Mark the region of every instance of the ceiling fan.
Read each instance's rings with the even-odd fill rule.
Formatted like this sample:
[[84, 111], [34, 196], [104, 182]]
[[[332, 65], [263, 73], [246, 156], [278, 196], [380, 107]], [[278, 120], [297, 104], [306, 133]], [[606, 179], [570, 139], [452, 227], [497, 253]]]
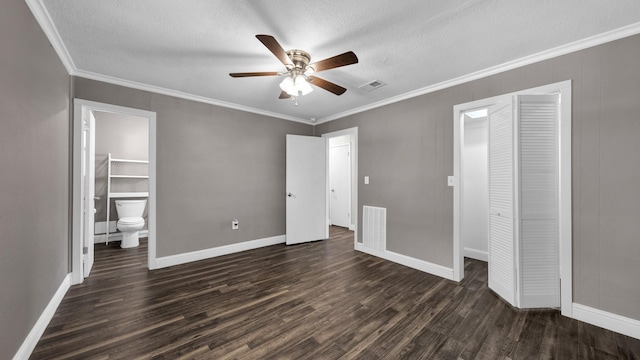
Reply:
[[342, 95], [346, 90], [346, 88], [313, 75], [314, 73], [352, 64], [358, 63], [358, 57], [351, 51], [338, 55], [310, 64], [311, 56], [305, 51], [296, 49], [285, 51], [274, 37], [269, 35], [256, 35], [256, 38], [264, 44], [286, 67], [286, 71], [282, 72], [259, 72], [229, 73], [231, 77], [279, 76], [285, 76], [284, 80], [279, 84], [282, 91], [279, 97], [281, 99], [291, 98], [295, 101], [298, 96], [309, 94], [313, 89], [309, 84], [315, 85], [336, 95]]

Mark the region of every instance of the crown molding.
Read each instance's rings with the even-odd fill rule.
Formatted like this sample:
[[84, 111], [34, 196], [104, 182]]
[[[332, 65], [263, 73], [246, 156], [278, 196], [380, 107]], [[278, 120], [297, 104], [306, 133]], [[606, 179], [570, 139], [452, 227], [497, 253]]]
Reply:
[[242, 111], [291, 121], [298, 122], [310, 125], [309, 119], [305, 119], [246, 106], [191, 94], [179, 91], [119, 78], [81, 70], [75, 70], [71, 75], [78, 77], [89, 79], [150, 92], [184, 99]]
[[48, 39], [63, 64], [69, 75], [79, 77], [95, 80], [136, 89], [185, 99], [233, 109], [286, 120], [303, 123], [309, 125], [310, 121], [306, 119], [273, 112], [223, 101], [147, 84], [118, 78], [78, 69], [58, 32], [49, 13], [41, 0], [24, 0]]
[[60, 59], [68, 74], [71, 74], [77, 69], [53, 22], [53, 21], [41, 0], [25, 0], [34, 17], [40, 26]]
[[616, 29], [580, 40], [508, 62], [442, 82], [415, 90], [370, 104], [326, 117], [318, 119], [315, 125], [317, 125], [387, 105], [419, 96], [465, 83], [531, 64], [574, 52], [620, 39], [640, 33], [640, 22]]
[[67, 71], [71, 75], [123, 86], [204, 103], [306, 124], [317, 125], [338, 119], [440, 90], [500, 73], [509, 70], [567, 54], [640, 33], [640, 22], [632, 24], [528, 56], [432, 85], [414, 90], [400, 95], [318, 119], [314, 123], [306, 119], [273, 112], [178, 91], [77, 69], [49, 14], [41, 0], [25, 0], [29, 8], [46, 35]]

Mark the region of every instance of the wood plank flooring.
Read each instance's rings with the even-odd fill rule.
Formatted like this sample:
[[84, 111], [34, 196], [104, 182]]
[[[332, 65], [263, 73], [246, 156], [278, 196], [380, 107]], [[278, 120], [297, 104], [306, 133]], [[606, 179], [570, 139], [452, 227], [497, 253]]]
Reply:
[[30, 359], [640, 359], [640, 341], [561, 316], [558, 311], [516, 311], [487, 289], [487, 265], [483, 262], [465, 259], [465, 280], [456, 283], [355, 251], [351, 231], [332, 226], [330, 240], [290, 246], [277, 245], [149, 272], [146, 268], [146, 240], [135, 249], [120, 249], [117, 242], [107, 245], [96, 245], [94, 270], [85, 283], [70, 288]]

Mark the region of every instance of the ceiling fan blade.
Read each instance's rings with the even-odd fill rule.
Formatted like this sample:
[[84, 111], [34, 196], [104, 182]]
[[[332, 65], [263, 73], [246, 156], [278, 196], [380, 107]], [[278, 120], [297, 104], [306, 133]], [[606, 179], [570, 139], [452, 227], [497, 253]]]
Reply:
[[274, 37], [269, 35], [256, 35], [256, 38], [264, 44], [284, 65], [293, 65], [291, 60], [285, 51]]
[[355, 53], [351, 51], [338, 55], [313, 63], [307, 66], [313, 68], [315, 72], [318, 72], [339, 67], [353, 64], [358, 63], [358, 59]]
[[279, 96], [279, 99], [287, 99], [291, 97], [291, 96], [284, 91], [282, 91]]
[[311, 77], [308, 77], [309, 82], [314, 85], [324, 89], [335, 94], [336, 95], [340, 95], [344, 93], [347, 89], [336, 84], [325, 80], [314, 76], [309, 76]]
[[246, 77], [265, 76], [276, 76], [280, 74], [277, 72], [246, 72], [244, 73], [230, 73], [229, 75], [232, 77]]

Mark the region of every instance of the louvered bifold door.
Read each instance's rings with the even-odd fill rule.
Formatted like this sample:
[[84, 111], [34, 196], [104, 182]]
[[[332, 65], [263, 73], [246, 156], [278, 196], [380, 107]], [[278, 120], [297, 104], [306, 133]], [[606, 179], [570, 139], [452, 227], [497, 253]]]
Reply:
[[513, 156], [514, 151], [513, 142], [513, 119], [512, 104], [501, 104], [489, 110], [488, 165], [489, 201], [489, 261], [488, 286], [500, 296], [513, 305], [515, 300], [515, 271], [514, 262], [515, 256], [514, 245], [515, 241], [513, 212], [514, 194], [513, 173], [514, 175]]
[[518, 97], [519, 145], [518, 153], [519, 159], [519, 257], [520, 308], [560, 307], [558, 232], [558, 95], [527, 95]]

